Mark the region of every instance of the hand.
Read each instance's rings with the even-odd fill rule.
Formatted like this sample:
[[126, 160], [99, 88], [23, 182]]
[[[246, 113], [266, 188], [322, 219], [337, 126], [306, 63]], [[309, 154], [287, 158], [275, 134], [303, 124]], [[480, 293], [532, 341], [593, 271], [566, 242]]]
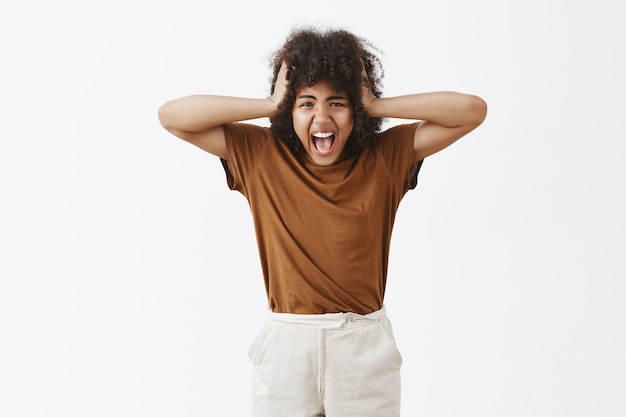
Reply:
[[367, 110], [371, 103], [377, 99], [372, 92], [370, 87], [367, 73], [363, 64], [362, 65], [362, 76], [361, 97], [363, 105]]
[[284, 62], [283, 62], [279, 70], [275, 84], [273, 94], [268, 99], [277, 107], [283, 99], [287, 91], [288, 80], [286, 79], [287, 71], [287, 67]]

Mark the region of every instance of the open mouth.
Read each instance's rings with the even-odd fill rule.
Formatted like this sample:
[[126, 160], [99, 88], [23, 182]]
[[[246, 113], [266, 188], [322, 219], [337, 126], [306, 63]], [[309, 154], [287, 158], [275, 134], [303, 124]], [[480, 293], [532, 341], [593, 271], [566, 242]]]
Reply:
[[312, 139], [316, 152], [321, 155], [327, 155], [331, 153], [334, 147], [335, 139], [334, 133], [330, 132], [317, 132], [312, 135]]

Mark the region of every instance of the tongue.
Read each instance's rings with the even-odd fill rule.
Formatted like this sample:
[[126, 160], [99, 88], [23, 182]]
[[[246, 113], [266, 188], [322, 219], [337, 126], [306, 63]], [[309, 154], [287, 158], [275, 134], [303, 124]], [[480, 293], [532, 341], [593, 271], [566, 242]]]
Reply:
[[331, 137], [323, 138], [316, 138], [315, 141], [315, 145], [317, 150], [323, 153], [327, 152], [331, 149], [333, 142], [333, 140], [332, 135]]

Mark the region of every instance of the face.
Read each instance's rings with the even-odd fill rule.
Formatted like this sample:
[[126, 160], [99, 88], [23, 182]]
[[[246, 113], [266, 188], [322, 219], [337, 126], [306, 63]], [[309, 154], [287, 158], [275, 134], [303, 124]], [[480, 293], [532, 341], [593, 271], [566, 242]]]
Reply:
[[353, 110], [347, 94], [335, 91], [331, 84], [324, 79], [309, 87], [303, 86], [296, 91], [296, 99], [292, 112], [294, 129], [305, 150], [309, 160], [318, 165], [327, 166], [336, 162], [342, 153], [353, 128]]

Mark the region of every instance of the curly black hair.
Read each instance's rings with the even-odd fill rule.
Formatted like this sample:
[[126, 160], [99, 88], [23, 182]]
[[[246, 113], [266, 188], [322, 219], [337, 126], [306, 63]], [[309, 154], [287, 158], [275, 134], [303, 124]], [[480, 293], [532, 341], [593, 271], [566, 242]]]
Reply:
[[[291, 111], [296, 98], [296, 91], [303, 86], [311, 86], [321, 80], [328, 80], [335, 89], [347, 94], [353, 109], [354, 126], [346, 144], [346, 155], [356, 154], [367, 145], [381, 128], [382, 119], [370, 117], [362, 103], [362, 86], [365, 81], [375, 97], [380, 97], [382, 93], [382, 80], [384, 73], [381, 61], [378, 55], [380, 51], [367, 40], [342, 29], [335, 29], [323, 31], [311, 28], [301, 28], [293, 30], [284, 45], [272, 55], [271, 62], [273, 69], [271, 92], [273, 93], [279, 71], [284, 62], [287, 68], [286, 76], [288, 81], [287, 91], [276, 112], [270, 119], [271, 124], [270, 129], [273, 136], [285, 142], [295, 155], [302, 156], [305, 151], [294, 130]], [[363, 66], [368, 79], [364, 80], [362, 71]]]

